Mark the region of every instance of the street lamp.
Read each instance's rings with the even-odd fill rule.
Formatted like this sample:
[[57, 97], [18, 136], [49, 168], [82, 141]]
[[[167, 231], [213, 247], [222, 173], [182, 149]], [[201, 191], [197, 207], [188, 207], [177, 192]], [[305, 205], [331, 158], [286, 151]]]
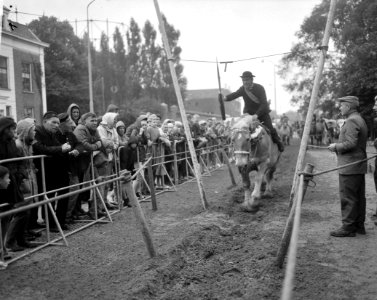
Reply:
[[267, 60], [262, 60], [262, 63], [266, 62], [264, 61], [271, 63], [273, 65], [274, 83], [274, 102], [275, 112], [277, 116], [278, 114], [277, 108], [277, 104], [276, 87], [276, 66], [274, 62]]
[[89, 21], [89, 6], [96, 0], [92, 0], [87, 6], [87, 23], [88, 43], [88, 65], [89, 85], [89, 108], [90, 112], [94, 112], [93, 92], [92, 79], [92, 64], [91, 60], [90, 41]]

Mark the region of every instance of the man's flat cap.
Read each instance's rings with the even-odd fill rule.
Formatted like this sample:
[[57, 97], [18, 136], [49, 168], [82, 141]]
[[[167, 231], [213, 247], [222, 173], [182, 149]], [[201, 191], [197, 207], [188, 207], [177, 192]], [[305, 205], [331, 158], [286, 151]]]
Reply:
[[58, 117], [61, 123], [65, 122], [69, 117], [70, 116], [66, 113], [62, 113], [58, 114]]
[[344, 102], [346, 103], [353, 104], [355, 106], [359, 106], [359, 102], [358, 97], [354, 96], [344, 96], [346, 97], [342, 97], [337, 99], [340, 103]]

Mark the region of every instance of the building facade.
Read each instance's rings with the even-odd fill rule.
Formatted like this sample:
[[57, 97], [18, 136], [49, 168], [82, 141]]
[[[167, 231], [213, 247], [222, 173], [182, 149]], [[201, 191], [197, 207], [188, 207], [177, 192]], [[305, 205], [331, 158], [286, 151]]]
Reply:
[[[203, 89], [201, 90], [187, 90], [186, 95], [186, 99], [184, 103], [185, 108], [187, 113], [193, 113], [201, 115], [208, 117], [211, 116], [221, 118], [220, 106], [218, 99], [218, 89]], [[241, 108], [241, 104], [238, 99], [234, 101], [224, 103], [225, 109], [226, 114], [232, 117], [236, 117], [242, 115]], [[230, 93], [230, 91], [224, 89], [222, 94], [226, 95]]]
[[2, 25], [0, 48], [0, 116], [10, 116], [17, 120], [27, 117], [35, 118], [37, 122], [41, 122], [42, 115], [46, 110], [46, 94], [44, 64], [44, 48], [49, 46], [44, 43], [30, 30], [25, 25], [11, 21], [8, 17], [10, 10], [3, 6]]

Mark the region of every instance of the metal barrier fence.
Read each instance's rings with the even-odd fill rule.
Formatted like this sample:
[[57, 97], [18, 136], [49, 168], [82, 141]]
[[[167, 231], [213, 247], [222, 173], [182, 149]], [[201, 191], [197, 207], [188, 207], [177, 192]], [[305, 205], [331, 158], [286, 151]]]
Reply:
[[[44, 208], [45, 228], [40, 231], [45, 231], [44, 241], [31, 242], [39, 246], [22, 253], [22, 254], [11, 259], [6, 264], [4, 261], [4, 252], [1, 250], [0, 259], [0, 267], [6, 268], [7, 265], [50, 245], [69, 246], [66, 237], [95, 224], [112, 222], [112, 215], [121, 211], [123, 207], [122, 194], [122, 181], [131, 181], [128, 187], [126, 183], [127, 195], [131, 200], [135, 215], [142, 224], [144, 239], [147, 244], [148, 251], [151, 256], [155, 256], [155, 251], [151, 242], [151, 238], [144, 235], [147, 227], [139, 203], [136, 199], [135, 192], [132, 187], [132, 179], [141, 178], [148, 188], [150, 195], [143, 200], [146, 201], [151, 198], [153, 211], [157, 209], [156, 195], [164, 192], [167, 190], [162, 190], [156, 193], [154, 187], [153, 168], [159, 166], [167, 172], [165, 163], [173, 163], [174, 167], [174, 173], [172, 177], [168, 175], [168, 178], [174, 191], [176, 191], [176, 185], [181, 184], [178, 179], [178, 163], [183, 162], [185, 165], [186, 171], [191, 170], [192, 178], [188, 178], [184, 183], [195, 180], [195, 173], [192, 165], [190, 162], [190, 155], [185, 144], [184, 151], [177, 152], [175, 148], [178, 143], [174, 141], [171, 154], [158, 157], [147, 156], [146, 160], [135, 170], [135, 174], [126, 179], [127, 175], [120, 167], [119, 153], [121, 149], [114, 153], [114, 174], [95, 178], [95, 174], [93, 158], [93, 154], [91, 154], [90, 170], [91, 175], [91, 179], [83, 182], [52, 190], [46, 190], [45, 166], [45, 155], [40, 155], [10, 159], [0, 160], [0, 164], [24, 160], [41, 159], [42, 191], [24, 199], [27, 200], [36, 199], [43, 197], [40, 201], [8, 210], [0, 213], [0, 249], [3, 249], [2, 231], [1, 220], [18, 213], [37, 208]], [[65, 233], [60, 226], [53, 207], [53, 203], [67, 197], [79, 194], [86, 191], [92, 191], [93, 195], [94, 215], [94, 220], [78, 220], [78, 223], [85, 223], [85, 225], [79, 227], [69, 232]], [[231, 149], [229, 145], [213, 145], [204, 148], [198, 149], [197, 154], [200, 159], [200, 163], [202, 167], [202, 172], [207, 175], [221, 167], [225, 161], [228, 166], [233, 185], [235, 185], [234, 177], [230, 165], [227, 153], [231, 153]], [[118, 207], [116, 211], [111, 212], [106, 208], [106, 204], [102, 194], [99, 189], [108, 184], [114, 184], [114, 194], [118, 203]], [[50, 231], [49, 211], [59, 231], [59, 236], [54, 236]], [[100, 201], [106, 213], [104, 217], [97, 218], [97, 202]], [[79, 187], [77, 190], [68, 192], [61, 195], [47, 196], [65, 190]], [[161, 158], [161, 162], [152, 164], [152, 159]], [[146, 169], [149, 177], [147, 181], [144, 175]], [[210, 155], [214, 155], [212, 160], [207, 157]], [[211, 166], [211, 162], [215, 162], [217, 165]], [[63, 244], [58, 242], [63, 240]], [[170, 159], [165, 160], [166, 156]]]

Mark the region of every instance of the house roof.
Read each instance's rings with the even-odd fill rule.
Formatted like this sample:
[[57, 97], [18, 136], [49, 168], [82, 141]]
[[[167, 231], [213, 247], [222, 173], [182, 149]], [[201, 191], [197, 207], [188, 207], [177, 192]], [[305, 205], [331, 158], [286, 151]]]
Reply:
[[2, 34], [25, 41], [42, 46], [43, 47], [47, 47], [50, 45], [49, 44], [42, 42], [27, 26], [20, 23], [9, 20], [13, 25], [17, 26], [18, 27], [13, 29], [15, 30], [9, 31], [2, 30]]
[[[186, 101], [201, 99], [210, 99], [215, 98], [217, 99], [219, 91], [218, 89], [200, 89], [196, 90], [187, 90], [186, 93]], [[222, 89], [222, 93], [225, 94], [231, 93], [230, 92], [230, 91], [226, 89]]]

